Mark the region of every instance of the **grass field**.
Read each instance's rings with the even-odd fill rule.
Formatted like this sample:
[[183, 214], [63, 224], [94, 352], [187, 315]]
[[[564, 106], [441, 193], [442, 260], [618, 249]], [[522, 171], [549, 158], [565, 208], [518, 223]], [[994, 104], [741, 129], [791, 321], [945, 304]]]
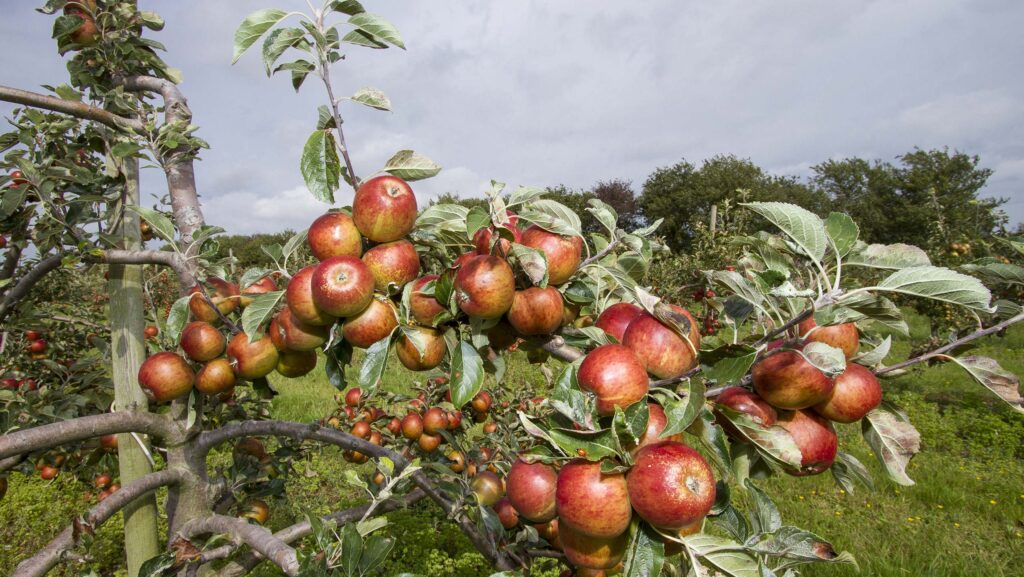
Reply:
[[[859, 561], [859, 569], [847, 565], [807, 568], [805, 576], [852, 576], [1007, 577], [1024, 575], [1024, 417], [1011, 411], [955, 367], [940, 364], [884, 383], [887, 397], [905, 408], [922, 435], [922, 453], [915, 458], [908, 471], [918, 484], [903, 488], [886, 481], [855, 426], [840, 426], [841, 446], [867, 464], [876, 477], [874, 489], [859, 488], [853, 495], [842, 492], [827, 474], [813, 478], [778, 477], [761, 483], [777, 500], [785, 523], [799, 525], [831, 540], [837, 549], [851, 551]], [[0, 573], [7, 574], [20, 559], [55, 535], [75, 513], [83, 510], [81, 485], [64, 477], [50, 483], [14, 475], [8, 496], [0, 504]], [[429, 575], [490, 575], [490, 570], [453, 526], [438, 519], [429, 504], [390, 515], [399, 544], [382, 574], [389, 576], [408, 571]], [[289, 502], [273, 502], [272, 529], [288, 525], [306, 510], [320, 514], [358, 501], [358, 495], [342, 481], [345, 464], [336, 450], [326, 449], [289, 480]], [[336, 404], [336, 392], [320, 376], [275, 383], [282, 394], [273, 400], [272, 411], [276, 418], [306, 421], [328, 414]], [[997, 358], [1006, 369], [1024, 374], [1024, 328], [1017, 327], [1002, 338], [990, 337], [974, 352]], [[121, 561], [119, 518], [99, 530], [92, 552], [95, 561], [88, 566], [110, 576]], [[542, 383], [541, 373], [518, 353], [509, 364], [509, 384]], [[390, 366], [383, 382], [393, 390], [407, 389], [416, 375]], [[918, 318], [911, 323], [918, 339], [926, 336], [928, 327]], [[902, 358], [910, 348], [906, 341], [895, 345], [892, 358]], [[62, 575], [80, 575], [79, 567], [69, 564], [60, 567]], [[275, 575], [268, 567], [260, 574]]]

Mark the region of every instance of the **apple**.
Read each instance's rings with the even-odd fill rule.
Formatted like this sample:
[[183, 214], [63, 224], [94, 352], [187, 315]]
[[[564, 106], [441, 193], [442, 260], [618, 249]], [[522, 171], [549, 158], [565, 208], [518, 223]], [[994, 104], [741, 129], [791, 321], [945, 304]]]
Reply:
[[100, 473], [94, 477], [93, 483], [94, 487], [100, 489], [104, 489], [108, 487], [112, 483], [113, 479], [109, 474], [105, 473]]
[[110, 435], [105, 435], [100, 438], [100, 445], [104, 450], [111, 451], [118, 449], [118, 439], [116, 434], [108, 434]]
[[807, 342], [820, 342], [842, 350], [847, 360], [857, 354], [859, 347], [859, 335], [856, 325], [852, 322], [822, 327], [818, 326], [812, 316], [799, 323], [798, 328], [799, 333]]
[[638, 317], [644, 314], [644, 310], [640, 307], [634, 304], [623, 302], [612, 304], [602, 311], [594, 325], [601, 329], [621, 343], [623, 340], [625, 331], [631, 322]]
[[497, 431], [497, 423], [494, 421], [490, 421], [484, 424], [482, 431], [486, 434], [491, 434]]
[[430, 407], [424, 414], [422, 418], [424, 431], [429, 434], [436, 434], [443, 430], [446, 430], [448, 423], [446, 413], [440, 407]]
[[435, 329], [424, 327], [413, 327], [408, 330], [415, 334], [411, 338], [406, 332], [402, 332], [399, 336], [396, 343], [396, 353], [403, 366], [410, 370], [417, 371], [423, 371], [432, 369], [440, 365], [444, 358], [447, 349], [443, 335]]
[[222, 333], [212, 325], [203, 321], [192, 321], [182, 331], [179, 344], [187, 356], [195, 362], [206, 362], [221, 356], [226, 348], [226, 339]]
[[44, 465], [39, 469], [40, 477], [44, 480], [51, 480], [57, 477], [60, 470], [50, 465]]
[[300, 351], [287, 350], [279, 353], [279, 357], [275, 368], [278, 373], [287, 378], [297, 378], [305, 375], [311, 372], [317, 366], [317, 354], [316, 350]]
[[159, 334], [159, 329], [155, 326], [149, 325], [144, 328], [144, 335], [147, 340], [151, 340], [156, 338]]
[[[329, 257], [317, 265], [311, 280], [312, 298], [316, 307], [328, 314], [337, 317], [349, 317], [360, 313], [373, 301], [374, 279], [370, 270], [362, 260], [350, 256]], [[300, 320], [304, 320], [300, 315]]]
[[237, 377], [247, 380], [252, 380], [264, 377], [274, 371], [277, 366], [280, 355], [269, 336], [264, 335], [250, 344], [248, 334], [239, 331], [230, 341], [227, 348], [227, 353]]
[[381, 175], [368, 180], [361, 184], [355, 194], [352, 211], [354, 224], [363, 235], [372, 241], [380, 243], [395, 241], [408, 235], [414, 228], [417, 215], [417, 201], [411, 188], [403, 179], [389, 175]]
[[782, 350], [766, 357], [754, 365], [751, 373], [754, 389], [762, 398], [774, 407], [793, 410], [807, 408], [826, 400], [834, 389], [834, 380], [828, 377], [803, 357], [800, 352], [791, 350]]
[[515, 508], [510, 503], [508, 498], [501, 498], [493, 507], [493, 508], [500, 522], [505, 529], [511, 530], [519, 524], [519, 515]]
[[508, 350], [519, 342], [519, 336], [516, 331], [509, 323], [506, 319], [501, 319], [493, 326], [485, 331], [490, 347], [497, 351]]
[[611, 569], [617, 566], [621, 561], [625, 553], [628, 543], [628, 532], [624, 531], [617, 535], [609, 537], [597, 537], [586, 534], [571, 527], [563, 521], [559, 523], [558, 534], [558, 540], [567, 561], [577, 567], [600, 570]]
[[508, 211], [506, 212], [510, 217], [509, 222], [498, 226], [510, 231], [514, 241], [510, 241], [505, 238], [501, 238], [495, 242], [494, 237], [496, 233], [496, 227], [492, 226], [482, 228], [475, 232], [473, 238], [473, 243], [476, 249], [477, 253], [482, 255], [491, 254], [492, 243], [495, 243], [495, 254], [503, 258], [510, 254], [512, 242], [521, 243], [522, 239], [522, 233], [517, 227], [518, 217]]
[[377, 245], [370, 249], [362, 256], [362, 260], [369, 269], [373, 277], [376, 290], [386, 293], [392, 284], [400, 288], [418, 277], [420, 270], [420, 260], [414, 245], [405, 239]]
[[597, 396], [597, 407], [599, 414], [605, 416], [612, 415], [616, 406], [624, 409], [647, 396], [649, 381], [647, 373], [636, 354], [626, 346], [615, 344], [601, 345], [589, 353], [579, 367], [578, 380], [582, 389], [592, 392]]
[[43, 339], [38, 339], [30, 343], [28, 349], [30, 353], [36, 354], [40, 354], [45, 352], [48, 347], [48, 343]]
[[273, 292], [278, 290], [277, 284], [272, 277], [266, 276], [249, 285], [242, 290], [239, 302], [240, 307], [244, 308], [250, 305], [253, 300], [253, 296]]
[[317, 269], [317, 265], [312, 265], [302, 268], [294, 274], [288, 283], [285, 296], [288, 307], [296, 319], [308, 325], [319, 326], [333, 325], [337, 318], [318, 307], [313, 296], [313, 289], [312, 285], [314, 274]]
[[177, 354], [170, 352], [159, 352], [147, 358], [141, 366], [138, 375], [139, 383], [150, 400], [158, 402], [170, 401], [187, 395], [193, 388], [195, 376], [193, 371], [186, 360]]
[[702, 456], [689, 446], [677, 441], [664, 441], [643, 447], [637, 452], [634, 464], [626, 477], [630, 503], [638, 515], [653, 526], [664, 529], [677, 530], [703, 518], [710, 510], [715, 500], [715, 479], [710, 467]]
[[434, 326], [434, 320], [438, 314], [447, 310], [434, 296], [421, 293], [422, 288], [430, 281], [437, 281], [439, 275], [425, 275], [414, 282], [412, 288], [409, 305], [410, 312], [418, 324], [429, 326]]
[[674, 330], [650, 314], [642, 314], [629, 323], [621, 342], [635, 353], [649, 373], [660, 379], [674, 378], [697, 366], [697, 352], [700, 348], [700, 335], [697, 321], [687, 310], [671, 304], [671, 309], [688, 320], [691, 328], [689, 335], [690, 344]]
[[675, 441], [682, 441], [683, 437], [681, 433], [662, 438], [661, 435], [667, 425], [667, 417], [663, 409], [659, 404], [653, 403], [648, 403], [648, 411], [649, 415], [646, 429], [642, 435], [637, 445], [630, 448], [630, 452], [635, 455], [638, 450], [646, 446], [668, 440]]
[[797, 470], [786, 468], [786, 472], [795, 476], [805, 476], [819, 474], [830, 468], [837, 454], [838, 443], [837, 436], [831, 423], [826, 419], [810, 411], [796, 410], [784, 412], [780, 415], [776, 424], [789, 432], [801, 453], [801, 468]]
[[521, 335], [544, 335], [551, 334], [562, 325], [563, 301], [561, 293], [556, 289], [550, 286], [545, 288], [531, 287], [514, 293], [513, 302], [507, 314], [508, 323]]
[[470, 259], [458, 269], [455, 279], [456, 298], [459, 308], [469, 316], [487, 319], [499, 318], [511, 308], [515, 292], [515, 279], [513, 271], [506, 261], [494, 256], [486, 255], [478, 255]]
[[[214, 306], [210, 304], [204, 296], [202, 288], [198, 285], [191, 287], [188, 292], [190, 296], [189, 307], [194, 319], [210, 323], [219, 322], [221, 314], [226, 315], [232, 312], [239, 306], [239, 291], [237, 285], [216, 277], [208, 277], [205, 282], [214, 289], [208, 297]], [[213, 307], [220, 310], [220, 315]]]
[[96, 10], [96, 4], [95, 0], [80, 0], [73, 4], [66, 5], [63, 10], [65, 15], [75, 16], [79, 18], [83, 21], [76, 29], [70, 32], [69, 37], [75, 44], [86, 46], [90, 46], [96, 43], [99, 37], [99, 32], [93, 15]]
[[552, 520], [556, 513], [556, 500], [555, 496], [558, 476], [553, 467], [540, 462], [530, 463], [518, 458], [512, 465], [506, 478], [507, 493], [510, 503], [525, 519], [535, 523], [542, 523]]
[[561, 530], [571, 529], [590, 537], [610, 538], [620, 535], [629, 527], [631, 511], [625, 474], [619, 473], [601, 474], [601, 463], [578, 459], [565, 464], [559, 472], [556, 485], [556, 506]]
[[417, 443], [420, 449], [426, 453], [430, 453], [434, 451], [440, 446], [442, 439], [441, 435], [437, 434], [430, 434], [425, 432], [417, 439]]
[[309, 228], [307, 238], [310, 249], [314, 257], [321, 261], [334, 256], [345, 256], [360, 257], [362, 253], [362, 238], [352, 218], [347, 214], [340, 212], [328, 212], [315, 220]]
[[423, 433], [423, 421], [421, 416], [414, 412], [410, 412], [402, 419], [401, 426], [402, 435], [406, 438], [412, 440], [418, 439]]
[[251, 520], [260, 525], [266, 523], [269, 518], [270, 512], [269, 507], [265, 501], [258, 499], [254, 499], [247, 504], [247, 509], [240, 517]]
[[368, 422], [363, 421], [357, 421], [353, 426], [351, 430], [351, 434], [356, 437], [364, 439], [369, 439], [372, 433], [372, 430]]
[[492, 396], [486, 391], [480, 391], [471, 401], [471, 409], [477, 413], [487, 413], [493, 402]]
[[480, 504], [484, 506], [492, 506], [498, 502], [505, 494], [505, 490], [501, 479], [493, 471], [485, 470], [478, 473], [470, 483], [470, 488], [477, 498]]
[[345, 402], [346, 406], [355, 408], [359, 406], [361, 399], [362, 393], [361, 388], [357, 387], [353, 387], [346, 392], [345, 397]]
[[33, 341], [41, 339], [43, 335], [40, 331], [29, 330], [24, 332], [25, 340], [29, 341]]
[[849, 363], [843, 373], [836, 377], [834, 387], [829, 397], [825, 400], [815, 405], [814, 410], [819, 414], [832, 421], [843, 423], [852, 423], [858, 421], [879, 405], [882, 399], [882, 390], [879, 381], [869, 369], [857, 364]]
[[582, 259], [583, 239], [576, 236], [565, 236], [550, 232], [536, 225], [532, 225], [523, 231], [521, 243], [526, 246], [543, 252], [547, 258], [549, 283], [553, 285], [559, 285], [565, 283], [576, 271]]
[[470, 251], [462, 254], [455, 259], [452, 264], [450, 268], [454, 268], [456, 269], [460, 268], [469, 262], [473, 258], [480, 255], [474, 251]]
[[567, 326], [573, 323], [579, 315], [580, 311], [580, 306], [576, 304], [567, 301], [563, 301], [563, 309], [561, 326]]
[[[716, 405], [727, 407], [733, 410], [749, 415], [766, 427], [771, 427], [776, 423], [778, 416], [776, 410], [762, 398], [754, 392], [740, 386], [733, 386], [722, 391], [716, 399]], [[733, 438], [745, 440], [744, 436], [736, 429], [734, 425], [716, 411], [716, 420]]]
[[330, 336], [330, 326], [309, 325], [299, 320], [289, 308], [285, 306], [273, 319], [268, 330], [271, 340], [280, 351], [314, 351], [326, 343]]
[[195, 388], [202, 393], [209, 395], [217, 395], [230, 390], [234, 387], [236, 381], [236, 377], [230, 362], [224, 358], [218, 358], [209, 361], [200, 369], [196, 376]]
[[345, 321], [342, 328], [343, 338], [357, 348], [367, 348], [383, 338], [387, 338], [398, 325], [398, 313], [394, 305], [388, 298], [373, 298], [373, 292], [368, 306], [364, 306], [363, 310]]
[[455, 410], [453, 411], [449, 411], [448, 416], [448, 424], [449, 422], [448, 430], [452, 431], [457, 430], [461, 427], [462, 419], [462, 412]]
[[546, 540], [554, 549], [561, 550], [562, 548], [559, 537], [559, 530], [558, 519], [555, 518], [546, 523], [535, 524], [534, 527], [538, 532], [539, 536]]

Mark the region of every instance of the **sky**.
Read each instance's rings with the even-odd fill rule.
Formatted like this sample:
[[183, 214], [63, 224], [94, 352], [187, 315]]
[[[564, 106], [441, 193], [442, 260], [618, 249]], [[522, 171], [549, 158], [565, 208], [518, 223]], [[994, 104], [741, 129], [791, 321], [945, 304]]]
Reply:
[[[475, 0], [363, 1], [368, 10], [392, 21], [402, 34], [408, 51], [353, 48], [333, 70], [336, 94], [350, 95], [364, 86], [383, 90], [392, 100], [393, 112], [381, 112], [346, 102], [341, 109], [356, 171], [361, 176], [376, 171], [397, 150], [414, 149], [444, 166], [438, 177], [412, 184], [422, 206], [443, 192], [479, 197], [493, 179], [515, 186], [565, 185], [580, 190], [614, 177], [630, 180], [638, 194], [651, 171], [685, 160], [696, 163], [720, 153], [745, 157], [774, 174], [807, 177], [812, 166], [830, 158], [858, 157], [891, 161], [914, 148], [948, 147], [980, 156], [982, 165], [995, 171], [982, 195], [1007, 198], [1011, 224], [1024, 221], [1024, 6], [1020, 0], [741, 1], [647, 0], [640, 2], [537, 0], [485, 2]], [[312, 76], [296, 95], [286, 75], [267, 79], [257, 46], [231, 66], [233, 31], [248, 13], [269, 6], [306, 11], [302, 1], [139, 1], [143, 9], [158, 11], [167, 21], [162, 33], [146, 33], [168, 46], [164, 60], [184, 73], [182, 85], [203, 138], [212, 145], [195, 168], [206, 220], [235, 234], [303, 228], [329, 207], [308, 194], [299, 171], [301, 147], [315, 126], [318, 106], [327, 102], [323, 85]], [[33, 11], [43, 0], [0, 0], [6, 14], [0, 21], [0, 83], [30, 89], [66, 81], [66, 69], [50, 37], [52, 18]], [[143, 193], [150, 204], [166, 191], [161, 172], [151, 168], [143, 176]], [[338, 205], [351, 203], [351, 189], [337, 194]]]

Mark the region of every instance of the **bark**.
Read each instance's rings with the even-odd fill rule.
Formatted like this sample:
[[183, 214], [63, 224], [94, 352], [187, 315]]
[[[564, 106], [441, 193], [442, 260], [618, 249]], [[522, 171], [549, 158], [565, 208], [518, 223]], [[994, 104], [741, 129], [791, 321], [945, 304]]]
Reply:
[[145, 131], [143, 123], [139, 120], [122, 117], [103, 109], [80, 102], [60, 98], [4, 86], [0, 86], [0, 100], [23, 105], [62, 113], [82, 119], [94, 121], [116, 129], [141, 133]]
[[11, 432], [0, 436], [0, 460], [13, 456], [117, 433], [135, 432], [161, 438], [171, 442], [179, 442], [182, 436], [180, 430], [174, 423], [163, 416], [145, 412], [123, 411], [82, 417]]
[[194, 519], [183, 525], [176, 533], [186, 539], [206, 534], [229, 534], [236, 543], [247, 545], [280, 568], [290, 577], [298, 576], [299, 566], [294, 549], [263, 527], [251, 524], [247, 520], [220, 515], [212, 514], [205, 517]]
[[56, 254], [42, 259], [31, 269], [5, 294], [0, 302], [0, 324], [4, 320], [22, 298], [28, 295], [34, 285], [42, 279], [47, 274], [60, 267], [62, 262], [62, 255]]

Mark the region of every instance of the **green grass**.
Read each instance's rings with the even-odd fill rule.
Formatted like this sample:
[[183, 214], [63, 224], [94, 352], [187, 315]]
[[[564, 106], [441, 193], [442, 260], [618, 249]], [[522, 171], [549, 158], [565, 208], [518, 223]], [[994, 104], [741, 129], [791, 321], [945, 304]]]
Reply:
[[[1024, 417], [1013, 412], [954, 366], [939, 365], [884, 382], [887, 397], [905, 408], [922, 435], [922, 453], [914, 459], [908, 471], [918, 484], [902, 488], [886, 480], [855, 426], [839, 426], [842, 448], [868, 465], [875, 477], [875, 489], [858, 488], [854, 494], [842, 493], [828, 474], [812, 478], [776, 477], [761, 483], [778, 502], [785, 523], [809, 529], [856, 556], [861, 570], [848, 566], [816, 566], [803, 570], [811, 576], [1024, 576]], [[13, 475], [9, 495], [0, 504], [0, 574], [8, 574], [17, 560], [46, 542], [86, 505], [81, 500], [82, 487], [70, 478], [49, 482]], [[424, 503], [389, 516], [399, 542], [383, 573], [388, 576], [407, 571], [431, 575], [490, 575], [490, 570], [454, 526], [444, 521], [432, 504]], [[281, 528], [301, 518], [305, 510], [321, 514], [359, 501], [360, 495], [342, 480], [347, 467], [337, 450], [329, 448], [313, 455], [288, 482], [288, 499], [272, 502], [271, 529]], [[274, 417], [307, 422], [327, 415], [337, 406], [337, 391], [325, 382], [320, 370], [305, 378], [273, 381], [280, 394], [271, 403]], [[995, 357], [1009, 370], [1024, 374], [1024, 327], [1016, 327], [1004, 337], [991, 337], [979, 344], [974, 353]], [[98, 532], [92, 552], [95, 561], [91, 566], [110, 576], [122, 562], [118, 516]], [[512, 386], [543, 383], [539, 369], [517, 353], [508, 365], [507, 382]], [[387, 390], [409, 392], [424, 377], [391, 363], [383, 381]], [[910, 319], [915, 338], [925, 338], [929, 329], [920, 317]], [[892, 358], [903, 358], [910, 348], [907, 342], [896, 342]], [[64, 565], [59, 574], [79, 575], [76, 566]], [[279, 575], [264, 565], [259, 575]]]

